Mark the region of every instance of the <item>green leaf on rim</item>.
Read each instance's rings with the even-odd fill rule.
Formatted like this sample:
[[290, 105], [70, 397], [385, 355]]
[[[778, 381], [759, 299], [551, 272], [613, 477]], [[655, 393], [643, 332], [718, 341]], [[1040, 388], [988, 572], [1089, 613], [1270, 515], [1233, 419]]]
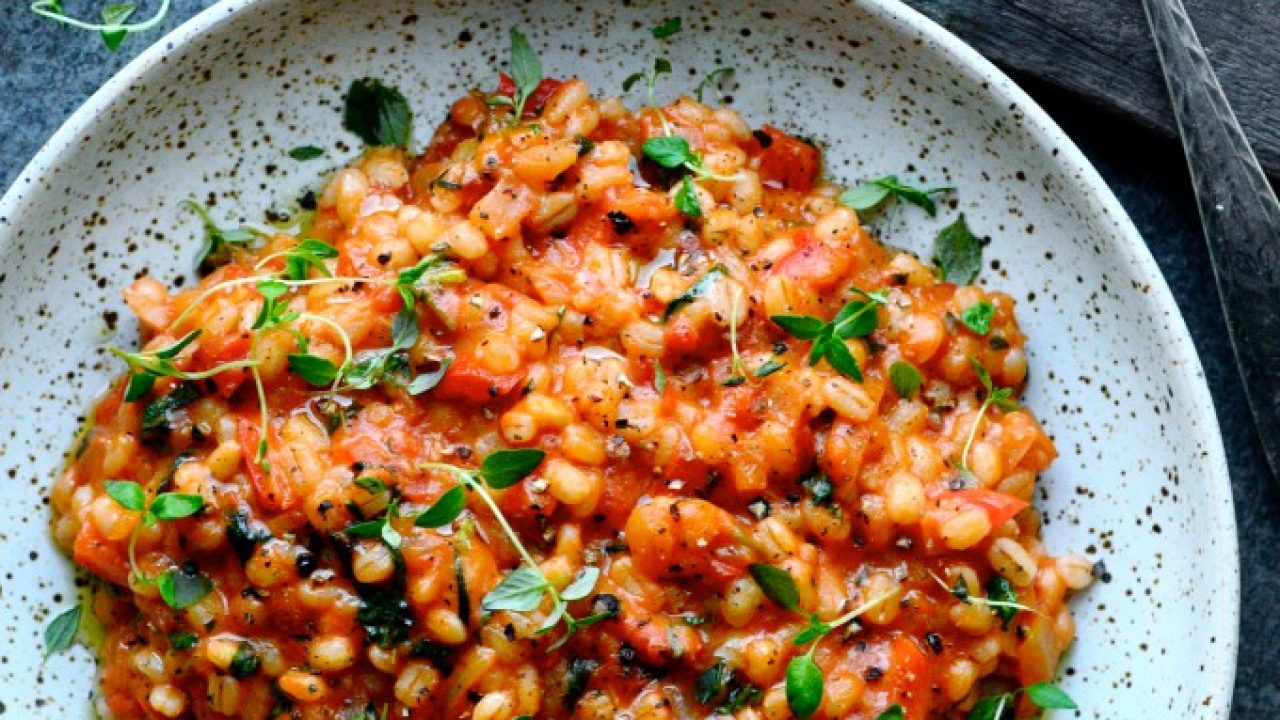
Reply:
[[412, 127], [412, 116], [406, 99], [398, 90], [375, 79], [365, 78], [351, 82], [345, 97], [343, 116], [343, 127], [361, 138], [367, 145], [405, 147], [409, 144]]
[[79, 631], [81, 621], [82, 609], [79, 604], [63, 612], [56, 617], [45, 627], [43, 634], [46, 657], [64, 651], [74, 643]]
[[963, 285], [971, 284], [979, 275], [982, 265], [982, 250], [978, 241], [971, 232], [966, 223], [963, 212], [954, 223], [943, 228], [936, 237], [933, 251], [935, 259], [942, 272], [942, 277], [945, 282]]

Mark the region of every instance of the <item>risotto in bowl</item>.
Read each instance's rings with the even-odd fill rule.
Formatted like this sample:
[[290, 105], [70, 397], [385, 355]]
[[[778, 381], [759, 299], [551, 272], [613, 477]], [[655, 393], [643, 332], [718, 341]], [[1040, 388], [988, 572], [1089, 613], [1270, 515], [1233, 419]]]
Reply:
[[[180, 279], [146, 271], [117, 285], [139, 331], [107, 342], [98, 369], [106, 381], [48, 494], [53, 542], [75, 562], [84, 592], [51, 612], [42, 639], [56, 653], [91, 635], [99, 664], [89, 700], [101, 718], [639, 718], [1005, 719], [1106, 710], [1100, 689], [1078, 693], [1068, 650], [1076, 639], [1095, 579], [1113, 583], [1112, 533], [1045, 537], [1056, 519], [1079, 525], [1089, 515], [1041, 507], [1063, 443], [1046, 427], [1071, 409], [1026, 388], [1070, 369], [1033, 361], [1045, 324], [1023, 334], [1024, 305], [1033, 300], [992, 251], [988, 234], [1008, 229], [965, 201], [970, 190], [949, 169], [927, 174], [910, 157], [872, 173], [842, 167], [795, 116], [774, 120], [766, 106], [738, 107], [732, 95], [751, 81], [752, 65], [683, 67], [666, 55], [699, 26], [672, 15], [637, 31], [656, 45], [622, 81], [601, 88], [524, 36], [515, 18], [483, 39], [488, 67], [457, 75], [446, 97], [365, 73], [341, 80], [331, 121], [334, 149], [301, 142], [278, 151], [290, 168], [275, 191], [276, 163], [265, 174], [266, 216], [247, 220], [216, 195], [176, 197], [171, 215], [200, 229], [194, 273]], [[1113, 470], [1106, 458], [1086, 460], [1095, 473]]]

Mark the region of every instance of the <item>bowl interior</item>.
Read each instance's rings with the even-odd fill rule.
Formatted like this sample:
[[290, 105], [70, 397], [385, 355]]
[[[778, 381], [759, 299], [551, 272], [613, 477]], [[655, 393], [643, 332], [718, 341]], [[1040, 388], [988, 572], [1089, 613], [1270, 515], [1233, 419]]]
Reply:
[[[1053, 435], [1062, 455], [1040, 483], [1046, 542], [1054, 552], [1078, 551], [1104, 563], [1109, 575], [1074, 603], [1079, 637], [1065, 664], [1063, 683], [1087, 717], [1131, 716], [1135, 707], [1176, 717], [1226, 717], [1234, 668], [1239, 569], [1229, 487], [1215, 417], [1185, 327], [1151, 258], [1117, 203], [1076, 150], [1010, 82], [959, 42], [910, 11], [888, 3], [780, 5], [768, 2], [645, 3], [643, 8], [552, 1], [518, 5], [451, 2], [332, 3], [266, 0], [218, 4], [143, 56], [90, 101], [51, 142], [0, 204], [0, 306], [10, 308], [10, 320], [0, 326], [0, 479], [0, 531], [10, 551], [0, 555], [0, 610], [8, 620], [6, 659], [0, 666], [0, 706], [33, 718], [81, 711], [95, 684], [92, 656], [83, 647], [41, 663], [40, 635], [47, 620], [76, 599], [72, 573], [47, 536], [46, 492], [91, 402], [120, 367], [103, 348], [136, 343], [136, 329], [120, 298], [120, 290], [145, 271], [169, 282], [189, 281], [200, 232], [197, 220], [177, 207], [184, 197], [211, 203], [222, 222], [261, 222], [267, 208], [287, 208], [327, 170], [354, 155], [357, 143], [340, 128], [341, 97], [348, 81], [366, 75], [390, 80], [408, 96], [417, 116], [417, 138], [425, 139], [451, 100], [471, 86], [489, 87], [506, 56], [508, 26], [520, 26], [539, 50], [547, 76], [580, 75], [599, 93], [619, 93], [622, 79], [663, 55], [676, 69], [657, 85], [660, 98], [691, 92], [705, 74], [722, 65], [738, 69], [722, 86], [723, 98], [756, 125], [768, 122], [815, 139], [828, 152], [828, 173], [846, 182], [892, 172], [917, 183], [958, 188], [937, 221], [906, 207], [879, 222], [882, 239], [926, 255], [936, 229], [962, 211], [976, 232], [990, 238], [982, 281], [1013, 294], [1030, 341], [1031, 380], [1025, 400]], [[673, 14], [683, 15], [685, 30], [668, 41], [654, 40], [646, 28]], [[294, 162], [286, 150], [309, 143], [328, 149], [321, 160]]]

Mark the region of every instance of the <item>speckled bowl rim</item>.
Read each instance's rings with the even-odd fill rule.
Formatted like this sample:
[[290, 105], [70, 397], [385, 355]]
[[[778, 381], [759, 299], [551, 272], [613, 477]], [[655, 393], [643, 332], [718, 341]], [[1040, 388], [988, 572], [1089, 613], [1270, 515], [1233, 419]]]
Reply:
[[[1115, 220], [1116, 231], [1123, 240], [1115, 250], [1150, 282], [1150, 297], [1166, 313], [1168, 350], [1178, 359], [1180, 372], [1191, 374], [1189, 402], [1205, 422], [1196, 424], [1208, 451], [1203, 461], [1208, 474], [1205, 490], [1214, 496], [1203, 506], [1214, 516], [1212, 524], [1231, 531], [1213, 541], [1217, 552], [1229, 563], [1228, 574], [1234, 582], [1219, 591], [1227, 602], [1216, 602], [1211, 636], [1226, 639], [1212, 647], [1204, 681], [1211, 687], [1207, 709], [1213, 717], [1229, 717], [1236, 668], [1240, 610], [1239, 553], [1231, 486], [1219, 424], [1200, 362], [1183, 317], [1157, 264], [1128, 214], [1092, 164], [1046, 112], [996, 66], [949, 31], [917, 11], [894, 0], [858, 0], [859, 8], [930, 42], [934, 50], [951, 57], [957, 69], [987, 83], [987, 91], [1002, 104], [1016, 106], [1024, 115], [1024, 127], [1041, 146], [1060, 149], [1052, 160], [1079, 179], [1096, 211]], [[53, 167], [67, 160], [80, 137], [106, 104], [130, 90], [178, 48], [185, 49], [221, 24], [253, 9], [264, 0], [220, 0], [163, 37], [121, 69], [75, 111], [34, 156], [0, 200], [0, 222], [15, 217], [31, 192], [41, 192], [36, 180]]]

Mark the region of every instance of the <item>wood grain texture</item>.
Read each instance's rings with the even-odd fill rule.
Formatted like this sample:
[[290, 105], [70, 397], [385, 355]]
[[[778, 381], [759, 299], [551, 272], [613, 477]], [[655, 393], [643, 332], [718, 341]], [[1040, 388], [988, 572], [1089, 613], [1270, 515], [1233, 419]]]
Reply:
[[[1172, 136], [1177, 134], [1171, 108], [1140, 0], [905, 0], [907, 4], [934, 18], [1009, 72], [1044, 80]], [[1280, 3], [1275, 0], [1186, 0], [1188, 11], [1218, 77], [1262, 165], [1272, 177], [1280, 177]]]

